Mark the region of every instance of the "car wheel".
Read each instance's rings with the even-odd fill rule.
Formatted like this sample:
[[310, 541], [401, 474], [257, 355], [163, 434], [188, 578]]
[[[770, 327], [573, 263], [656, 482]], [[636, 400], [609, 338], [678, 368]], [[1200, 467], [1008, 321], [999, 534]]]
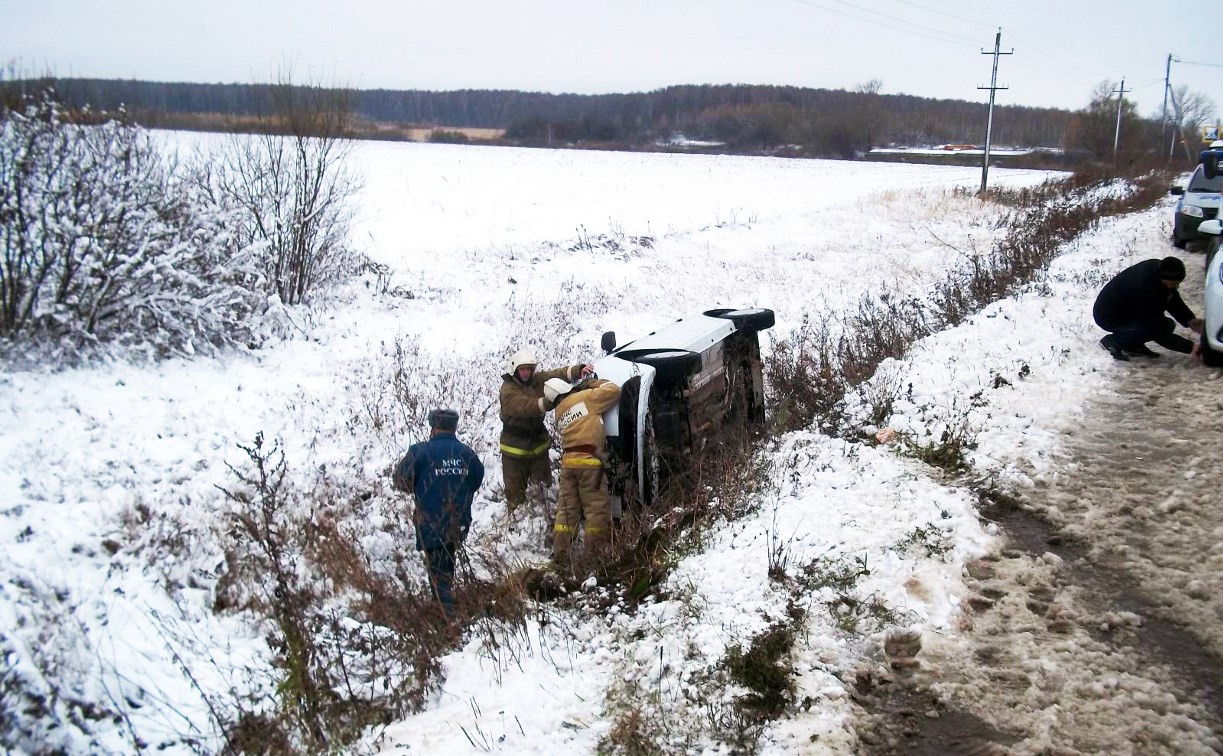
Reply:
[[1209, 344], [1204, 334], [1200, 341], [1200, 353], [1203, 364], [1209, 367], [1223, 367], [1223, 352], [1214, 350]]
[[630, 350], [622, 351], [617, 353], [618, 357], [632, 362], [650, 365], [656, 369], [660, 375], [672, 376], [688, 373], [691, 368], [700, 364], [701, 358], [700, 353], [678, 349], [674, 350], [640, 351]]
[[763, 308], [751, 308], [738, 310], [712, 310], [705, 313], [707, 315], [731, 320], [739, 330], [759, 331], [771, 328], [775, 323], [775, 314], [771, 309]]

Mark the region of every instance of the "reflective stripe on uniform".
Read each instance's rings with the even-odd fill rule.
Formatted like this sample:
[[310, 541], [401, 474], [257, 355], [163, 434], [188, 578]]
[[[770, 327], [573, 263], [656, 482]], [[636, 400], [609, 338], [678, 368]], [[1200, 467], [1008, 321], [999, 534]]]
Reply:
[[552, 442], [548, 441], [532, 449], [524, 449], [511, 446], [503, 442], [500, 445], [500, 449], [503, 453], [518, 457], [537, 457], [547, 451]]
[[583, 467], [599, 467], [603, 465], [600, 459], [592, 457], [563, 457], [561, 463], [562, 467], [580, 468]]
[[576, 532], [576, 526], [571, 526], [563, 524], [558, 522], [554, 526], [554, 532], [563, 533], [572, 533]]

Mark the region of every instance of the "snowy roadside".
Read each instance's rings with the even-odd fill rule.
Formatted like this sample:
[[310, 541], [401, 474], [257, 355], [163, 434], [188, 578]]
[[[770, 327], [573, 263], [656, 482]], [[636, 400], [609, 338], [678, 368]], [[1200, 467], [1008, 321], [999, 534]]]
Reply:
[[[780, 553], [793, 575], [820, 559], [871, 569], [851, 586], [827, 584], [797, 595], [811, 610], [790, 658], [802, 711], [771, 724], [757, 742], [761, 752], [845, 753], [871, 747], [858, 741], [857, 682], [862, 671], [888, 677], [880, 617], [921, 628], [926, 643], [919, 679], [937, 690], [944, 677], [973, 676], [974, 616], [981, 605], [982, 576], [994, 574], [1002, 543], [979, 517], [974, 490], [940, 484], [941, 475], [887, 446], [871, 449], [804, 432], [784, 436], [770, 455], [775, 487], [756, 515], [734, 523], [706, 541], [706, 550], [681, 559], [661, 593], [669, 597], [629, 616], [566, 618], [563, 664], [539, 642], [532, 663], [500, 672], [499, 692], [487, 689], [487, 672], [474, 669], [470, 657], [484, 654], [475, 641], [447, 662], [452, 673], [428, 712], [387, 728], [383, 742], [390, 753], [446, 745], [461, 750], [470, 732], [482, 732], [493, 751], [540, 753], [559, 744], [585, 752], [614, 729], [599, 713], [628, 704], [659, 718], [677, 751], [712, 748], [711, 733], [727, 742], [726, 722], [700, 689], [729, 647], [757, 635], [783, 617], [794, 597], [767, 576], [771, 553]], [[1065, 432], [1082, 423], [1086, 400], [1110, 389], [1118, 367], [1096, 344], [1099, 335], [1089, 315], [1096, 290], [1112, 273], [1165, 247], [1167, 208], [1107, 220], [1067, 249], [1041, 282], [987, 308], [968, 322], [922, 341], [910, 358], [881, 370], [881, 379], [911, 385], [888, 425], [918, 443], [932, 443], [951, 427], [976, 444], [969, 454], [975, 485], [1030, 491], [1057, 479]], [[1115, 655], [1082, 633], [1049, 648], [1023, 647], [1019, 681], [1053, 679], [1068, 702], [1042, 691], [1032, 700], [988, 696], [988, 686], [966, 686], [996, 728], [1024, 722], [1033, 734], [1015, 747], [1017, 753], [1039, 752], [1069, 735], [1040, 719], [1082, 697], [1069, 721], [1089, 743], [1129, 744], [1136, 736], [1192, 750], [1212, 744], [1209, 728], [1193, 722], [1193, 701], [1143, 715], [1146, 703], [1159, 698], [1161, 678], [1149, 679], [1131, 665], [1108, 663]], [[1018, 577], [1048, 606], [1059, 557], [1025, 562]], [[847, 623], [840, 594], [889, 611]], [[966, 706], [949, 685], [942, 694], [947, 705]], [[1131, 720], [1121, 728], [1111, 721], [1118, 711], [1130, 711]], [[729, 686], [723, 704], [746, 691]]]
[[[1203, 479], [1212, 464], [1200, 455], [1186, 454], [1211, 424], [1196, 410], [1209, 407], [1221, 376], [1181, 355], [1167, 354], [1151, 364], [1118, 364], [1099, 348], [1089, 309], [1099, 288], [1114, 273], [1138, 260], [1170, 254], [1167, 207], [1104, 221], [1099, 230], [1078, 240], [1026, 294], [989, 307], [965, 325], [928, 338], [899, 372], [914, 387], [912, 401], [898, 404], [891, 426], [935, 438], [948, 424], [962, 427], [977, 446], [969, 455], [977, 485], [1011, 492], [1033, 516], [987, 506], [982, 512], [1011, 531], [970, 566], [959, 589], [964, 609], [953, 634], [930, 633], [923, 668], [897, 686], [938, 704], [929, 717], [960, 711], [958, 745], [986, 752], [1215, 753], [1223, 746], [1218, 708], [1219, 600], [1204, 585], [1212, 580], [1215, 540], [1208, 534], [1217, 520], [1217, 496]], [[899, 716], [870, 695], [867, 752], [893, 752], [931, 723], [923, 711]], [[1191, 308], [1201, 311], [1200, 256], [1181, 252], [1192, 274], [1183, 289]], [[923, 744], [933, 752], [948, 744], [933, 735]], [[887, 678], [876, 658], [875, 675]]]
[[[212, 611], [225, 560], [219, 542], [224, 487], [255, 432], [282, 440], [301, 491], [319, 482], [371, 493], [375, 516], [354, 525], [370, 558], [389, 564], [401, 555], [417, 580], [421, 571], [404, 539], [402, 502], [385, 490], [385, 468], [421, 430], [388, 386], [406, 368], [421, 402], [456, 398], [467, 419], [462, 433], [492, 463], [496, 429], [490, 375], [526, 332], [551, 364], [585, 357], [605, 327], [630, 338], [680, 313], [721, 303], [769, 305], [778, 311], [780, 338], [810, 313], [844, 306], [881, 278], [918, 293], [949, 263], [948, 246], [989, 248], [1002, 210], [945, 190], [972, 180], [964, 171], [912, 166], [897, 170], [813, 161], [729, 160], [742, 185], [724, 181], [709, 158], [577, 155], [494, 153], [510, 163], [491, 173], [476, 165], [451, 195], [395, 193], [403, 176], [431, 176], [436, 189], [455, 166], [453, 147], [413, 150], [410, 168], [397, 164], [380, 144], [367, 157], [385, 169], [372, 177], [365, 227], [390, 266], [389, 280], [363, 280], [299, 323], [301, 337], [254, 353], [140, 366], [116, 363], [54, 373], [7, 373], [0, 377], [4, 497], [3, 624], [5, 659], [33, 688], [65, 697], [59, 704], [85, 714], [80, 730], [61, 735], [68, 750], [122, 751], [136, 741], [172, 748], [216, 746], [206, 698], [272, 687], [263, 633], [243, 616]], [[669, 736], [694, 748], [741, 725], [729, 720], [736, 689], [726, 683], [718, 662], [790, 612], [793, 593], [768, 577], [771, 554], [784, 558], [803, 585], [810, 653], [798, 680], [815, 732], [777, 722], [765, 741], [782, 743], [816, 734], [833, 752], [853, 742], [844, 672], [889, 622], [951, 629], [962, 565], [989, 544], [968, 492], [938, 485], [910, 460], [813, 434], [792, 434], [773, 451], [770, 494], [752, 517], [710, 535], [700, 553], [679, 555], [661, 600], [636, 612], [594, 617], [545, 612], [513, 645], [491, 650], [474, 645], [445, 659], [446, 682], [424, 713], [388, 730], [383, 742], [467, 749], [474, 732], [489, 732], [495, 747], [529, 750], [562, 743], [587, 751], [617, 726], [616, 697], [649, 697], [660, 711], [691, 704], [694, 716]], [[589, 177], [584, 160], [601, 160], [603, 184], [551, 207], [535, 210], [519, 164], [535, 160], [566, 162], [531, 173], [542, 190], [555, 170]], [[619, 219], [575, 242], [557, 242], [558, 229], [592, 213], [581, 204], [600, 192], [617, 192]], [[667, 230], [643, 241], [659, 211], [657, 195], [637, 193], [638, 163], [657, 160], [657, 192], [688, 190], [680, 217], [657, 222]], [[504, 510], [495, 473], [477, 503], [475, 537], [490, 533]], [[711, 724], [696, 694], [708, 680], [726, 705]], [[512, 202], [439, 201], [474, 188]], [[538, 543], [524, 537], [496, 547], [538, 559]], [[1042, 174], [1000, 171], [998, 180], [1031, 185]], [[118, 725], [89, 719], [99, 706], [123, 715]], [[499, 210], [469, 227], [462, 223], [483, 206]], [[767, 217], [749, 204], [783, 209]], [[60, 679], [39, 679], [46, 669], [59, 670]], [[448, 230], [466, 229], [448, 244]]]

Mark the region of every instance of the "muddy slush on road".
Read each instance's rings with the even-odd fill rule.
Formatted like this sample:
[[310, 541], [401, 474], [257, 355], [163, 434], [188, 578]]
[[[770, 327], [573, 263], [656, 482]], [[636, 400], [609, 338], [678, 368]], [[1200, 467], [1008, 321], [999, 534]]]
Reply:
[[[1059, 473], [1017, 497], [989, 490], [981, 493], [981, 517], [997, 524], [1003, 536], [996, 550], [969, 564], [961, 627], [954, 637], [927, 633], [922, 664], [911, 670], [861, 669], [855, 682], [857, 699], [867, 713], [858, 727], [864, 754], [1223, 754], [1223, 495], [1219, 490], [1223, 475], [1223, 371], [1207, 368], [1184, 355], [1164, 353], [1159, 359], [1139, 359], [1105, 372], [1107, 386], [1085, 406], [1080, 425], [1064, 432], [1056, 463]], [[1201, 276], [1191, 276], [1183, 290], [1188, 302], [1201, 303]]]

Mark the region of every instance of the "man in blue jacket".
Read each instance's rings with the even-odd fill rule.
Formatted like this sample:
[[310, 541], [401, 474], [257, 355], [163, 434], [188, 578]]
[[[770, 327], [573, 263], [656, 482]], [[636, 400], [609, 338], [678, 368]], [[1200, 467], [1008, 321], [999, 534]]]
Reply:
[[484, 477], [484, 467], [475, 451], [460, 441], [455, 436], [459, 414], [451, 409], [434, 409], [427, 415], [431, 433], [429, 441], [413, 444], [393, 472], [393, 485], [397, 490], [414, 493], [416, 504], [413, 515], [417, 549], [423, 552], [433, 592], [448, 620], [455, 615], [452, 589], [455, 569], [455, 554], [467, 535], [471, 522], [471, 507], [474, 496]]
[[1103, 329], [1110, 332], [1100, 340], [1100, 345], [1117, 360], [1128, 361], [1131, 355], [1153, 358], [1160, 356], [1145, 345], [1151, 340], [1169, 350], [1189, 354], [1197, 353], [1197, 343], [1175, 333], [1176, 322], [1200, 334], [1203, 323], [1182, 300], [1177, 290], [1186, 273], [1184, 263], [1178, 258], [1170, 256], [1162, 259], [1148, 259], [1135, 264], [1122, 271], [1106, 284], [1097, 297], [1093, 309], [1094, 321]]

